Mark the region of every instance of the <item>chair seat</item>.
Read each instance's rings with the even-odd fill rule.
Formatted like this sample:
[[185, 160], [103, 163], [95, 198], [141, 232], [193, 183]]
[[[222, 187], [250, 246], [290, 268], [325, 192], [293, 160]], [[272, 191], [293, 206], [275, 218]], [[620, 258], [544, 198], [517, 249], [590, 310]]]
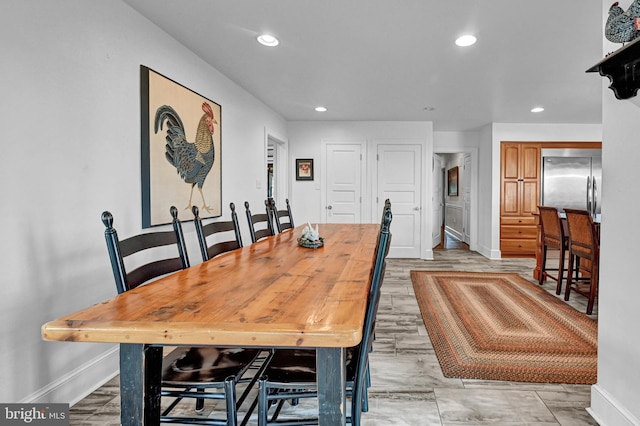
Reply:
[[[558, 248], [560, 248], [561, 244], [560, 240], [552, 237], [551, 237], [546, 236], [544, 242], [545, 244], [551, 247]], [[562, 245], [564, 245], [565, 249], [568, 248], [568, 241], [569, 243], [568, 236], [563, 238]]]
[[[274, 383], [290, 383], [300, 384], [307, 383], [315, 387], [316, 379], [316, 351], [312, 349], [283, 349], [276, 350], [272, 359], [264, 374], [269, 382]], [[357, 347], [346, 349], [346, 382], [354, 382], [356, 371], [356, 363], [354, 362], [357, 355]]]
[[206, 387], [208, 382], [217, 382], [212, 387], [220, 387], [220, 383], [230, 376], [240, 377], [258, 357], [262, 351], [257, 349], [202, 347], [178, 347], [163, 358], [162, 369], [162, 381], [164, 385], [175, 386], [189, 386]]

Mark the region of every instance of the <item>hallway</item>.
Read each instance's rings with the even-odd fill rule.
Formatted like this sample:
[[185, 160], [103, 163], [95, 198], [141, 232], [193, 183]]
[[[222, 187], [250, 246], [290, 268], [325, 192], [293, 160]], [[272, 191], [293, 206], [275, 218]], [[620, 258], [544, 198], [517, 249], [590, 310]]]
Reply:
[[433, 248], [433, 250], [455, 250], [453, 249], [462, 250], [469, 250], [469, 245], [466, 243], [460, 240], [451, 234], [443, 230], [441, 233], [442, 237], [441, 239], [441, 243]]

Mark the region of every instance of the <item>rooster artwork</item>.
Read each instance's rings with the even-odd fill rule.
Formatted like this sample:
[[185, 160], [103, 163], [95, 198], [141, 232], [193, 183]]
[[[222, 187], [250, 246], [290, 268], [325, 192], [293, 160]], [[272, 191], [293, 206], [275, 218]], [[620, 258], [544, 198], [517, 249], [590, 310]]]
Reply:
[[185, 129], [182, 120], [176, 111], [170, 105], [162, 105], [156, 111], [154, 123], [155, 134], [161, 129], [166, 121], [166, 136], [165, 155], [166, 159], [176, 170], [182, 180], [191, 186], [189, 202], [185, 209], [191, 210], [194, 189], [197, 185], [202, 199], [202, 208], [211, 214], [212, 208], [206, 202], [202, 188], [215, 160], [215, 152], [213, 140], [213, 136], [217, 123], [212, 109], [208, 102], [202, 102], [203, 113], [196, 128], [195, 140], [191, 141], [187, 140]]
[[608, 12], [608, 18], [605, 25], [605, 37], [610, 41], [616, 43], [624, 43], [629, 42], [640, 36], [640, 0], [634, 0], [626, 11], [620, 7], [618, 2], [613, 3]]

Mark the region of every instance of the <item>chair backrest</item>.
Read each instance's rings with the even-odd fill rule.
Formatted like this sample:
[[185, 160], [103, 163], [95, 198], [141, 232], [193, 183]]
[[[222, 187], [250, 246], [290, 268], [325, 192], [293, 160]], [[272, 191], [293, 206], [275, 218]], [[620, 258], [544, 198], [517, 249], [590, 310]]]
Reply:
[[[286, 209], [278, 210], [275, 204], [275, 201], [271, 199], [270, 202], [271, 206], [271, 210], [276, 227], [279, 233], [280, 233], [288, 229], [293, 229], [295, 226], [293, 220], [289, 199], [286, 199]], [[282, 221], [283, 217], [286, 221]]]
[[[199, 215], [199, 209], [195, 206], [191, 207], [194, 215], [194, 223], [201, 251], [203, 261], [208, 260], [220, 254], [243, 247], [239, 224], [234, 203], [230, 203], [231, 215], [231, 220], [214, 222], [204, 225]], [[208, 244], [207, 237], [215, 236], [210, 239], [211, 245]], [[230, 236], [233, 230], [233, 237]]]
[[381, 221], [381, 226], [383, 222], [384, 223], [386, 211], [391, 209], [391, 203], [389, 198], [388, 197], [385, 201], [384, 205], [383, 210]]
[[390, 226], [392, 219], [392, 213], [390, 207], [384, 209], [384, 218], [381, 224], [374, 256], [374, 263], [369, 276], [370, 286], [364, 323], [362, 339], [358, 347], [355, 382], [353, 389], [352, 404], [354, 404], [354, 410], [360, 410], [364, 393], [365, 379], [367, 370], [369, 349], [371, 346], [378, 308], [380, 298], [381, 288], [386, 267], [386, 258], [389, 251], [391, 240]]
[[[392, 211], [391, 210], [391, 204], [389, 200], [390, 199], [386, 199], [385, 204], [383, 208], [382, 217], [380, 228], [381, 231], [385, 223], [387, 213]], [[377, 256], [378, 251], [380, 247], [380, 243], [381, 233], [379, 233], [377, 239], [374, 257]], [[385, 259], [388, 254], [390, 248], [390, 244], [389, 243], [386, 247], [386, 252], [384, 255]]]
[[249, 203], [245, 201], [246, 214], [252, 241], [254, 243], [265, 237], [275, 235], [271, 218], [269, 201], [265, 199], [265, 213], [252, 214], [250, 210]]
[[[185, 246], [184, 238], [176, 207], [172, 206], [170, 210], [172, 217], [173, 231], [158, 231], [136, 235], [120, 241], [113, 225], [113, 217], [110, 212], [106, 211], [101, 214], [102, 221], [105, 226], [105, 237], [118, 293], [122, 293], [138, 286], [154, 278], [189, 267], [189, 261]], [[162, 258], [158, 252], [159, 258], [128, 271], [125, 265], [125, 259], [137, 253], [156, 248], [175, 244], [178, 254], [177, 258], [166, 255]]]
[[569, 243], [571, 251], [579, 256], [587, 259], [596, 260], [599, 253], [599, 245], [596, 228], [591, 215], [586, 210], [572, 209], [564, 208], [567, 220], [569, 239]]
[[559, 215], [558, 211], [555, 207], [545, 206], [538, 206], [540, 217], [543, 242], [546, 244], [550, 243], [559, 246], [563, 244], [564, 236], [564, 229], [562, 225], [562, 220]]

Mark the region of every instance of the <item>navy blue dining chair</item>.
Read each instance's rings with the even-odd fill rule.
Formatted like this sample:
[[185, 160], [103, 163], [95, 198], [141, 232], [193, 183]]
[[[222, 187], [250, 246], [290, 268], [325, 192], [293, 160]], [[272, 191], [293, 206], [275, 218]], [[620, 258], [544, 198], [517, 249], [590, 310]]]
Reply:
[[[317, 398], [316, 373], [316, 357], [314, 349], [277, 349], [272, 360], [259, 381], [258, 392], [258, 426], [281, 424], [298, 425], [317, 424], [317, 418], [278, 418], [286, 400], [295, 401], [304, 398]], [[361, 425], [361, 415], [367, 396], [369, 358], [375, 321], [386, 264], [385, 260], [389, 250], [391, 238], [390, 227], [392, 216], [390, 208], [384, 208], [385, 215], [379, 231], [378, 240], [374, 255], [374, 261], [369, 278], [370, 286], [361, 343], [355, 347], [346, 349], [346, 394], [351, 398], [350, 411], [347, 421], [356, 426]], [[276, 407], [269, 418], [269, 411], [272, 406]]]

